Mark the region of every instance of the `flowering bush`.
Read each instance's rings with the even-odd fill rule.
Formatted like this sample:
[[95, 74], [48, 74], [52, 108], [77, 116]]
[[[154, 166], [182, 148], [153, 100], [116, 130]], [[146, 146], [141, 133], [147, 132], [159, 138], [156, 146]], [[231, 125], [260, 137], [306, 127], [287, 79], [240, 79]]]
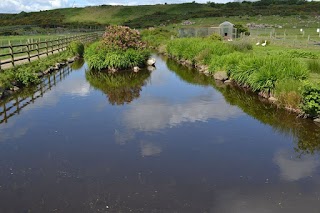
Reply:
[[107, 26], [106, 31], [103, 36], [103, 41], [106, 46], [111, 49], [124, 50], [126, 50], [130, 48], [133, 49], [143, 49], [146, 47], [145, 43], [141, 41], [141, 39], [140, 32], [138, 31], [125, 26]]
[[119, 70], [123, 70], [132, 68], [136, 66], [143, 67], [150, 55], [150, 52], [146, 48], [145, 43], [141, 41], [141, 39], [139, 31], [128, 28], [130, 27], [120, 26], [108, 26], [102, 40], [91, 45], [86, 49], [85, 56], [87, 62], [90, 68], [98, 70], [106, 69]]

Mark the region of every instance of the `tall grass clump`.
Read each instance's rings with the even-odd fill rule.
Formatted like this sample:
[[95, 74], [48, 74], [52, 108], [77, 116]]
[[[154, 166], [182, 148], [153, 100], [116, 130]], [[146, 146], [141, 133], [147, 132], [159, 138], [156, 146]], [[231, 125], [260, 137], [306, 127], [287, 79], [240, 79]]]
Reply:
[[229, 44], [235, 51], [243, 52], [251, 50], [253, 50], [253, 47], [251, 43], [247, 41], [235, 41]]
[[209, 57], [213, 55], [218, 55], [218, 56], [222, 55], [227, 54], [233, 51], [231, 47], [219, 41], [213, 41], [208, 38], [180, 38], [172, 40], [167, 43], [167, 52], [170, 56], [175, 58], [179, 60], [183, 59], [188, 60], [194, 64], [198, 62], [206, 64], [209, 63]]
[[307, 63], [308, 69], [309, 69], [311, 73], [315, 73], [320, 74], [320, 62], [319, 60], [311, 59], [312, 60], [308, 60]]
[[275, 87], [274, 94], [278, 100], [278, 102], [281, 106], [285, 106], [290, 108], [297, 109], [299, 108], [302, 101], [301, 87], [303, 83], [299, 80], [291, 79], [287, 79], [285, 80], [277, 81]]
[[287, 54], [290, 56], [288, 57], [295, 58], [299, 58], [314, 59], [318, 59], [319, 57], [318, 55], [309, 51], [295, 50], [292, 50], [287, 52]]
[[229, 76], [230, 76], [231, 72], [236, 69], [240, 62], [241, 61], [246, 57], [250, 56], [243, 53], [238, 52], [234, 52], [232, 53], [220, 56], [212, 56], [210, 62], [209, 67], [209, 71], [213, 73], [217, 71], [226, 71]]
[[106, 31], [104, 35], [102, 40], [91, 45], [87, 49], [85, 53], [85, 57], [87, 61], [90, 68], [98, 70], [107, 69], [128, 69], [137, 66], [144, 66], [145, 63], [150, 55], [149, 51], [146, 49], [146, 45], [141, 39], [140, 34], [137, 30], [133, 30], [127, 27], [119, 26], [109, 26]]
[[307, 78], [308, 74], [308, 70], [305, 64], [293, 59], [289, 59], [281, 58], [273, 56], [262, 57], [258, 56], [247, 58], [241, 61], [237, 69], [231, 71], [231, 77], [241, 84], [247, 85], [253, 89], [253, 91], [262, 91], [271, 92], [275, 87], [276, 82], [282, 80], [290, 79], [297, 80], [302, 80]]
[[82, 57], [84, 53], [84, 44], [82, 42], [78, 41], [74, 41], [69, 44], [69, 48], [68, 48], [71, 53], [76, 56]]

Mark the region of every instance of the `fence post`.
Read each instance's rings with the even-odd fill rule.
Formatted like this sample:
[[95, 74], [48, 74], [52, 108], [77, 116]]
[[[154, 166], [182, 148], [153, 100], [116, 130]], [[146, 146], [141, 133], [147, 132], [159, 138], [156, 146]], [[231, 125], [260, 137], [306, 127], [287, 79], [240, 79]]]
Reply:
[[60, 51], [60, 39], [58, 37], [57, 42], [57, 46], [58, 48], [57, 47], [59, 53]]
[[45, 42], [46, 46], [46, 55], [48, 56], [49, 55], [48, 48], [48, 42], [46, 38]]
[[30, 55], [30, 42], [28, 38], [27, 43], [27, 50], [28, 58], [29, 64], [31, 62]]
[[20, 114], [19, 100], [19, 99], [18, 95], [15, 100], [16, 102], [17, 113]]
[[10, 40], [9, 42], [9, 46], [11, 58], [11, 62], [13, 67], [15, 66], [14, 59], [14, 55], [13, 48]]
[[52, 55], [54, 52], [54, 48], [53, 39], [51, 39], [51, 51]]
[[6, 104], [4, 101], [3, 106], [4, 116], [4, 120], [6, 124], [7, 122], [7, 113]]
[[40, 38], [39, 38], [36, 45], [37, 45], [37, 51], [38, 59], [40, 59], [40, 49], [39, 51], [40, 47], [39, 44], [40, 46]]
[[[1, 57], [0, 60], [0, 72], [2, 70], [1, 67], [2, 63], [1, 62]], [[0, 47], [3, 47], [2, 46], [2, 42], [1, 40]], [[0, 49], [1, 49], [2, 48], [0, 48]]]
[[64, 41], [64, 45], [63, 45], [66, 50], [67, 48], [67, 37], [65, 35]]

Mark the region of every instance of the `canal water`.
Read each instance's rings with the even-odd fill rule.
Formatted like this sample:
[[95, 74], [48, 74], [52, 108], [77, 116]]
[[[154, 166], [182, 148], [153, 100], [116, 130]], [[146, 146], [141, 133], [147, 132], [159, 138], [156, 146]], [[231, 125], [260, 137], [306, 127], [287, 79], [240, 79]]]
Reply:
[[138, 73], [110, 74], [99, 74], [89, 71], [85, 63], [78, 62], [70, 68], [66, 68], [44, 80], [39, 86], [25, 90], [5, 103], [1, 103], [0, 144], [0, 212], [6, 213], [45, 212], [132, 212], [169, 213], [173, 212], [220, 213], [299, 213], [303, 212], [316, 213], [320, 212], [320, 127], [311, 121], [297, 118], [295, 114], [291, 114], [265, 103], [249, 92], [234, 87], [221, 84], [193, 70], [181, 66], [160, 56], [155, 55], [157, 62], [156, 70], [150, 72], [145, 70]]

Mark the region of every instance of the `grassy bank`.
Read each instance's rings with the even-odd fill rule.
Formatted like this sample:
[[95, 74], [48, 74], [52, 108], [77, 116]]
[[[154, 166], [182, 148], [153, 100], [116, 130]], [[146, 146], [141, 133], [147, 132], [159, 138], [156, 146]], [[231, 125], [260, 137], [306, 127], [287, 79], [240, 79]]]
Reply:
[[135, 67], [141, 67], [145, 66], [146, 62], [149, 58], [150, 54], [145, 45], [141, 40], [139, 31], [131, 29], [127, 27], [121, 26], [109, 26], [103, 36], [102, 40], [92, 44], [86, 49], [85, 53], [85, 57], [90, 68], [100, 71], [100, 70], [105, 69], [114, 71], [118, 70], [122, 70], [131, 69]]
[[27, 86], [33, 83], [37, 83], [38, 81], [38, 73], [42, 72], [52, 66], [59, 62], [66, 61], [66, 59], [72, 56], [71, 52], [66, 51], [65, 52], [58, 54], [53, 55], [33, 62], [3, 71], [0, 74], [0, 87], [5, 88], [9, 88], [15, 85]]
[[166, 53], [171, 57], [188, 64], [199, 67], [204, 66], [208, 67], [207, 72], [213, 74], [219, 71], [223, 71], [227, 73], [228, 77], [241, 86], [250, 88], [254, 91], [269, 97], [271, 96], [277, 99], [276, 103], [282, 107], [301, 110], [310, 116], [315, 117], [320, 115], [320, 76], [319, 63], [320, 54], [316, 52], [311, 52], [306, 50], [274, 49], [272, 46], [268, 47], [254, 47], [249, 43], [238, 41], [228, 43], [207, 38], [181, 38], [168, 41], [166, 44]]
[[52, 72], [53, 71], [59, 69], [61, 65], [60, 63], [65, 63], [70, 58], [76, 56], [83, 56], [84, 46], [81, 42], [72, 42], [69, 47], [68, 50], [58, 54], [51, 55], [45, 58], [42, 58], [36, 61], [9, 69], [0, 72], [0, 99], [5, 96], [9, 95], [13, 92], [19, 90], [19, 88], [33, 84], [39, 83], [41, 77]]

